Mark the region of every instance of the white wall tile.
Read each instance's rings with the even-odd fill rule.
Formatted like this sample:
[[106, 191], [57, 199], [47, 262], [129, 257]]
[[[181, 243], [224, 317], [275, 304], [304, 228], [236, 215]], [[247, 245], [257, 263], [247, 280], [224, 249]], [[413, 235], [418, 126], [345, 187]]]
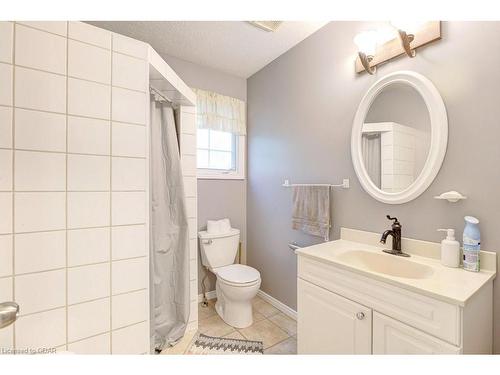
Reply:
[[13, 242], [12, 235], [0, 235], [0, 277], [9, 276], [7, 275], [12, 275], [13, 271], [12, 272], [13, 246]]
[[53, 151], [64, 152], [66, 149], [66, 116], [62, 114], [50, 113], [32, 110], [26, 110], [15, 108], [15, 147], [19, 149], [23, 149], [45, 151]]
[[68, 307], [68, 341], [70, 342], [96, 335], [110, 330], [110, 299], [107, 298], [75, 305]]
[[70, 155], [68, 157], [68, 183], [67, 187], [69, 191], [94, 191], [109, 190], [110, 186], [110, 156]]
[[15, 151], [15, 191], [64, 191], [66, 186], [66, 155], [61, 153], [52, 153], [29, 151]]
[[13, 151], [11, 150], [0, 149], [0, 191], [8, 191], [12, 190], [12, 163]]
[[112, 238], [112, 259], [115, 260], [143, 256], [147, 255], [146, 246], [146, 229], [144, 225], [134, 225], [132, 226], [119, 226], [111, 228]]
[[190, 255], [190, 259], [197, 259], [198, 255], [198, 249], [197, 247], [198, 243], [198, 239], [197, 238], [193, 238], [189, 240]]
[[9, 301], [13, 300], [13, 278], [11, 277], [7, 277], [3, 278], [0, 278], [0, 300], [5, 301]]
[[94, 81], [106, 84], [111, 84], [111, 51], [98, 47], [72, 40], [68, 40], [68, 76]]
[[133, 259], [116, 261], [112, 261], [112, 294], [124, 293], [129, 291], [141, 289], [147, 287], [146, 282], [147, 266], [146, 257]]
[[183, 107], [183, 111], [181, 113], [181, 132], [187, 134], [191, 134], [196, 135], [197, 130], [196, 125], [196, 116], [194, 113], [190, 113], [184, 112], [184, 109], [189, 108], [196, 108], [194, 107]]
[[144, 190], [146, 186], [146, 159], [112, 157], [112, 190]]
[[2, 213], [0, 216], [0, 234], [11, 233], [13, 232], [12, 213], [12, 201], [13, 197], [12, 193], [8, 192], [0, 192], [0, 212]]
[[197, 238], [197, 219], [195, 218], [188, 218], [189, 236], [190, 239]]
[[180, 151], [183, 155], [185, 154], [192, 155], [196, 155], [196, 136], [191, 134], [189, 134], [181, 133], [181, 135], [180, 140], [181, 138], [180, 147]]
[[196, 197], [197, 195], [197, 179], [198, 178], [189, 176], [190, 177], [183, 177], [184, 187], [185, 196], [188, 197]]
[[66, 308], [58, 309], [31, 315], [19, 317], [15, 325], [15, 331], [16, 337], [15, 339], [16, 349], [30, 348], [34, 349], [43, 348], [50, 348], [64, 344], [66, 339]]
[[68, 344], [68, 351], [78, 354], [110, 354], [110, 333], [107, 333], [100, 335], [76, 342]]
[[197, 321], [198, 319], [198, 302], [197, 300], [195, 301], [191, 301], [190, 306], [190, 314], [189, 321], [192, 322]]
[[16, 23], [18, 23], [30, 26], [38, 29], [57, 34], [63, 36], [67, 35], [67, 21], [20, 21]]
[[[197, 263], [197, 259], [195, 257], [194, 259], [190, 259], [190, 280], [196, 282], [198, 271]], [[193, 294], [191, 294], [191, 298], [193, 298]], [[197, 283], [195, 283], [196, 285], [196, 289], [197, 287]], [[196, 294], [197, 296], [197, 293]]]
[[72, 78], [68, 78], [68, 114], [77, 115], [103, 119], [110, 119], [110, 109], [111, 93], [110, 86], [102, 84]]
[[109, 226], [104, 228], [97, 228], [73, 230], [68, 231], [68, 266], [75, 266], [108, 261], [110, 257], [110, 230]]
[[68, 228], [75, 228], [96, 227], [109, 225], [110, 200], [109, 193], [103, 192], [70, 192], [68, 195]]
[[82, 22], [74, 21], [69, 21], [68, 26], [68, 38], [74, 39], [105, 48], [110, 49], [111, 47], [111, 32]]
[[148, 353], [150, 349], [149, 346], [149, 328], [147, 322], [143, 322], [135, 325], [119, 329], [112, 332], [112, 354], [137, 354]]
[[[14, 339], [13, 337], [14, 327], [12, 324], [11, 326], [5, 327], [1, 329], [0, 330], [0, 349], [13, 349], [14, 347]], [[3, 353], [6, 354], [8, 353]]]
[[145, 92], [147, 83], [146, 62], [143, 60], [117, 53], [113, 53], [113, 85], [121, 87]]
[[198, 299], [198, 283], [196, 279], [192, 279], [191, 281], [190, 279], [190, 301], [194, 301]]
[[15, 230], [17, 233], [22, 232], [41, 231], [65, 229], [65, 192], [50, 192], [28, 193], [15, 193]]
[[113, 121], [141, 124], [145, 124], [146, 120], [146, 95], [147, 94], [120, 88], [114, 87], [112, 89], [113, 96], [112, 105], [112, 117]]
[[197, 167], [196, 162], [197, 164], [196, 156], [194, 155], [183, 155], [181, 160], [182, 168], [182, 172], [184, 176], [196, 176], [197, 174]]
[[190, 218], [196, 218], [197, 214], [197, 198], [195, 197], [187, 197], [186, 200], [187, 217]]
[[117, 156], [146, 157], [146, 127], [113, 122], [112, 125], [112, 155]]
[[125, 326], [144, 321], [148, 319], [148, 294], [147, 290], [143, 290], [124, 294], [112, 297], [112, 329], [120, 328]]
[[50, 232], [42, 232], [22, 234], [15, 235], [15, 274], [43, 271], [66, 267], [66, 235], [65, 231], [52, 231]]
[[144, 192], [112, 192], [112, 225], [117, 225], [138, 224], [145, 223], [146, 219], [146, 197]]
[[0, 105], [4, 105], [13, 106], [12, 90], [13, 74], [13, 69], [12, 65], [0, 63], [0, 82], [3, 82], [0, 86]]
[[12, 147], [12, 107], [0, 107], [0, 147], [8, 148]]
[[17, 65], [43, 70], [55, 73], [66, 74], [66, 46], [67, 42], [66, 38], [56, 35], [17, 24], [15, 30], [15, 61]]
[[68, 116], [68, 152], [75, 153], [80, 153], [104, 155], [110, 155], [110, 122], [106, 120], [101, 120], [88, 118]]
[[66, 291], [65, 284], [66, 271], [63, 269], [58, 270], [15, 276], [15, 300], [20, 306], [20, 313], [23, 315], [44, 310], [52, 309], [57, 307], [64, 306], [66, 302]]
[[109, 263], [104, 263], [100, 264], [69, 268], [68, 271], [68, 304], [73, 304], [105, 297], [110, 296], [110, 268]]
[[1, 21], [0, 24], [0, 62], [12, 63], [13, 38], [13, 33], [14, 23], [6, 21]]
[[59, 75], [19, 67], [15, 67], [16, 78], [15, 83], [15, 105], [19, 107], [63, 113], [66, 111], [66, 77]]
[[121, 52], [122, 53], [140, 58], [145, 59], [147, 58], [148, 50], [148, 46], [146, 43], [121, 35], [113, 33], [113, 50], [117, 52]]

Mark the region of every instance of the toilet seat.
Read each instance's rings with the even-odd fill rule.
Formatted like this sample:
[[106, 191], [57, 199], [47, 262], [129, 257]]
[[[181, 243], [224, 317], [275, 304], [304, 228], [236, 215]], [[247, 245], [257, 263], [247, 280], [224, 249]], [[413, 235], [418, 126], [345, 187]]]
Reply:
[[213, 271], [217, 276], [219, 280], [226, 284], [237, 286], [247, 286], [252, 285], [260, 281], [260, 275], [259, 271], [249, 266], [238, 264], [233, 264], [231, 265], [225, 266], [214, 269]]

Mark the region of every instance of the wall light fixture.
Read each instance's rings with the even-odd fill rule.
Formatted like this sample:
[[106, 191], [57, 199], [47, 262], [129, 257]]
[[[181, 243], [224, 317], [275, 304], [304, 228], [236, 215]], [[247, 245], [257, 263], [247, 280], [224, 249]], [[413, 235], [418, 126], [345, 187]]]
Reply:
[[358, 55], [364, 70], [370, 74], [374, 74], [377, 68], [370, 66], [370, 62], [373, 60], [377, 46], [377, 32], [373, 30], [365, 31], [359, 34], [354, 38], [354, 42], [358, 48]]
[[374, 74], [377, 66], [400, 55], [405, 54], [410, 57], [414, 57], [416, 48], [420, 47], [437, 40], [441, 39], [441, 25], [440, 21], [430, 21], [424, 22], [410, 21], [396, 21], [391, 22], [392, 28], [388, 25], [378, 30], [366, 31], [359, 34], [353, 39], [358, 48], [358, 54], [355, 64], [355, 72], [360, 73], [366, 71], [370, 74]]

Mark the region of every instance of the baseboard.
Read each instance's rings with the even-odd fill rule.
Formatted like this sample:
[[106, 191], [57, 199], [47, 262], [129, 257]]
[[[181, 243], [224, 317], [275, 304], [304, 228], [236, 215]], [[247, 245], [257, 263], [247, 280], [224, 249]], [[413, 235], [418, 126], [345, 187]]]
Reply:
[[[214, 290], [206, 293], [206, 296], [208, 300], [216, 299], [216, 291]], [[203, 300], [203, 294], [199, 294], [198, 297], [198, 303], [201, 303]]]
[[258, 291], [258, 296], [275, 307], [286, 315], [295, 320], [297, 320], [297, 312], [285, 304], [266, 293], [261, 290]]
[[[261, 290], [259, 290], [257, 295], [270, 304], [282, 312], [286, 315], [295, 320], [297, 320], [297, 312], [288, 306], [266, 293]], [[214, 290], [206, 293], [206, 296], [208, 300], [216, 299], [216, 291]], [[199, 294], [198, 301], [200, 304], [203, 300], [203, 294]]]

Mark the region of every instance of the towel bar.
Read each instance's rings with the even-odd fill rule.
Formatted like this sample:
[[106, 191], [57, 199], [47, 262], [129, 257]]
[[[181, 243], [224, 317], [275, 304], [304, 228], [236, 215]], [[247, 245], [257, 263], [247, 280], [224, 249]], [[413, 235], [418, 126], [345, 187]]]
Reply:
[[350, 183], [349, 179], [343, 179], [343, 180], [342, 184], [291, 184], [288, 179], [285, 179], [284, 183], [281, 185], [284, 187], [304, 186], [322, 186], [337, 187], [341, 187], [345, 189], [347, 189], [350, 187]]

